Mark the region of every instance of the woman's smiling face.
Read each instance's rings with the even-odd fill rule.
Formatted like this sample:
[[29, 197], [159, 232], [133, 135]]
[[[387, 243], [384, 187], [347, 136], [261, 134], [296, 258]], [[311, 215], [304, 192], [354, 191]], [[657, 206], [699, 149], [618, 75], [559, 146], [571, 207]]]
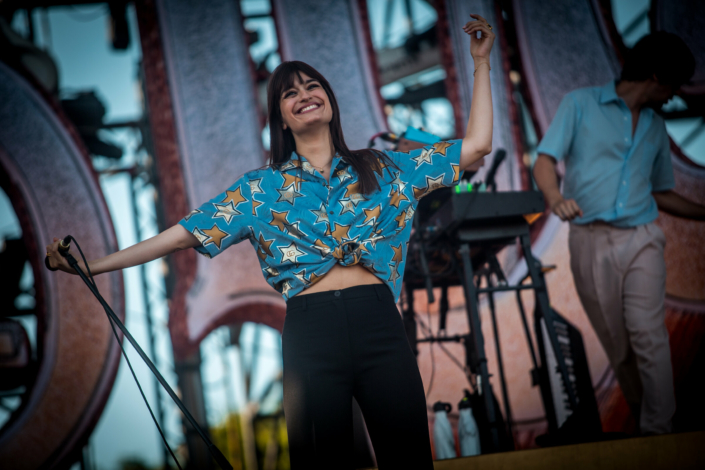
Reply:
[[283, 91], [280, 98], [280, 110], [284, 126], [289, 129], [295, 134], [305, 133], [309, 130], [322, 124], [328, 125], [332, 118], [332, 110], [328, 96], [319, 82], [304, 73], [299, 73], [295, 79], [292, 87]]

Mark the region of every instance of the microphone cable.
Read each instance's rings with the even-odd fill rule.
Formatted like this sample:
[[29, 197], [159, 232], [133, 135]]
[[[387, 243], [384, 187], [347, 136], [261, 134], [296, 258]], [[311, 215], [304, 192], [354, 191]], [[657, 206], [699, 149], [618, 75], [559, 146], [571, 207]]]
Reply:
[[[115, 328], [114, 321], [106, 310], [110, 325], [118, 344], [127, 363], [131, 373], [138, 387], [140, 393], [144, 401], [164, 443], [179, 470], [183, 470], [180, 464], [168, 442], [164, 433], [156, 418], [150, 405], [145, 395], [131, 363], [126, 353], [123, 343], [120, 339]], [[77, 241], [73, 236], [69, 235], [64, 240], [64, 245], [69, 245], [65, 241], [67, 238], [74, 243], [80, 254], [86, 268], [87, 273], [94, 290], [94, 293], [98, 298], [102, 305], [105, 301], [99, 291], [92, 274], [89, 266], [80, 246]], [[77, 265], [75, 269], [81, 269]], [[68, 252], [68, 246], [65, 251]]]

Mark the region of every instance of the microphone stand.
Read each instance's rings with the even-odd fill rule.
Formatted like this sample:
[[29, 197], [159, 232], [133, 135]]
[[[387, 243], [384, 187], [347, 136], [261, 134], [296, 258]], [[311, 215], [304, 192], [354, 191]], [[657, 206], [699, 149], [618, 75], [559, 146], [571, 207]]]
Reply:
[[115, 314], [99, 292], [96, 285], [91, 281], [79, 266], [77, 261], [74, 256], [68, 253], [68, 243], [62, 242], [66, 247], [66, 251], [61, 250], [61, 255], [65, 257], [70, 265], [82, 279], [103, 307], [110, 320], [119, 328], [142, 359], [156, 377], [159, 382], [175, 403], [206, 444], [212, 456], [223, 470], [232, 470], [233, 468], [219, 449], [213, 444], [175, 393], [165, 380], [159, 371], [142, 349], [116, 314]]

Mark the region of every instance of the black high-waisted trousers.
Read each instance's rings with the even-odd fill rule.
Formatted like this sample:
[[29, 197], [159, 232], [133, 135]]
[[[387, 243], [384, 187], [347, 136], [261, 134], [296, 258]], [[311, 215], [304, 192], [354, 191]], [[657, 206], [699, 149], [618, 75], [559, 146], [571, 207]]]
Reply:
[[417, 364], [406, 337], [402, 321], [389, 288], [381, 283], [299, 296], [289, 299], [283, 334], [284, 408], [287, 426], [292, 469], [352, 469], [353, 434], [352, 417], [352, 398], [356, 399], [363, 413], [380, 469], [433, 469], [424, 390]]

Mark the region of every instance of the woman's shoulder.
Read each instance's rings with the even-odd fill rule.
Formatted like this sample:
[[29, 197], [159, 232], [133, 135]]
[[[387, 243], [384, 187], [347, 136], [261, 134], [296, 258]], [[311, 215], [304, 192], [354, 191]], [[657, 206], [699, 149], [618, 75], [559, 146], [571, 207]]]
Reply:
[[247, 172], [241, 177], [249, 182], [256, 181], [265, 181], [279, 173], [279, 169], [274, 167], [267, 166], [259, 168]]

